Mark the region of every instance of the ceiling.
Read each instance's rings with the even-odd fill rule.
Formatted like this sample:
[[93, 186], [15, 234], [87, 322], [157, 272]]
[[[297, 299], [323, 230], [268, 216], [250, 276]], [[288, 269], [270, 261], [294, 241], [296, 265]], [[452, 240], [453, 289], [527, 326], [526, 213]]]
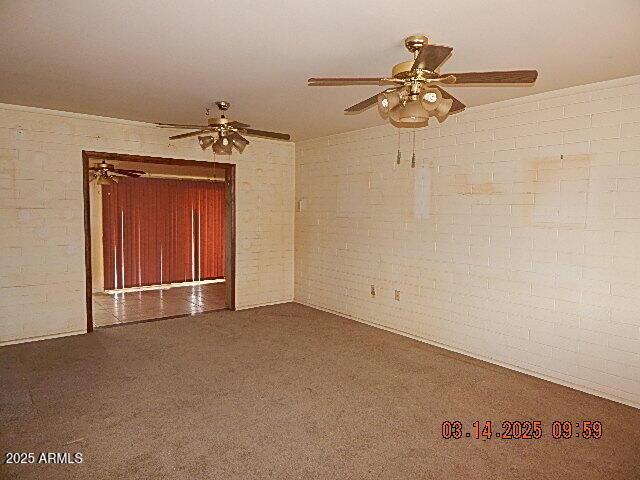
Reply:
[[454, 46], [454, 52], [442, 72], [532, 68], [541, 72], [535, 87], [450, 88], [451, 92], [470, 106], [576, 85], [640, 74], [640, 1], [636, 0], [473, 0], [372, 2], [367, 0], [255, 1], [185, 0], [177, 3], [142, 0], [79, 1], [75, 0], [35, 1], [3, 0], [0, 9], [0, 102], [154, 122], [191, 123], [203, 121], [203, 108], [218, 98], [232, 101], [230, 116], [259, 128], [291, 133], [294, 141], [382, 124], [375, 108], [355, 117], [342, 114], [343, 109], [379, 91], [380, 87], [362, 86], [327, 88], [307, 88], [306, 79], [312, 76], [389, 76], [392, 64], [411, 59], [402, 42], [408, 34], [425, 33], [436, 43]]

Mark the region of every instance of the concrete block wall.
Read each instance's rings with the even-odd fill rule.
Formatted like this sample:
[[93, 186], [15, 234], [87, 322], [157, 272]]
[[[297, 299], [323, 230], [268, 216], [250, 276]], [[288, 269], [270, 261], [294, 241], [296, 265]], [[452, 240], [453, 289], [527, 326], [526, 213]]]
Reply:
[[[401, 163], [396, 165], [398, 130], [383, 126], [296, 143], [295, 301], [332, 311], [477, 357], [640, 407], [640, 77], [632, 77], [476, 107], [416, 132], [416, 167], [411, 169], [412, 131], [400, 131]], [[371, 284], [376, 286], [376, 297], [370, 295]]]
[[[195, 141], [186, 140], [170, 142], [167, 137], [175, 132], [144, 123], [0, 104], [0, 344], [85, 332], [86, 326], [82, 151], [89, 150], [210, 161], [212, 154], [203, 152]], [[237, 220], [236, 296], [238, 308], [293, 300], [294, 144], [253, 138], [251, 146], [240, 156], [236, 154], [217, 160], [237, 162]]]

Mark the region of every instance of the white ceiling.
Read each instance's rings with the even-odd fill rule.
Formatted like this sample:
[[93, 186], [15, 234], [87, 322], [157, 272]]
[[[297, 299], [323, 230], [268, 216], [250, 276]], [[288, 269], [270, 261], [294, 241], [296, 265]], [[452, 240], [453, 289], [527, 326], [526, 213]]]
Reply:
[[313, 88], [305, 86], [308, 76], [366, 76], [389, 75], [392, 64], [411, 59], [402, 42], [408, 34], [425, 33], [436, 43], [454, 46], [454, 52], [442, 72], [534, 68], [541, 72], [536, 87], [449, 88], [452, 93], [469, 106], [560, 88], [631, 75], [640, 74], [640, 0], [470, 0], [373, 2], [369, 0], [256, 1], [250, 0], [221, 1], [205, 0], [164, 1], [150, 0], [79, 0], [37, 1], [4, 0], [0, 2], [0, 102], [41, 107], [152, 122], [202, 122], [204, 106], [216, 99], [228, 99], [232, 104], [231, 116], [258, 128], [291, 133], [294, 140], [357, 129], [382, 123], [374, 108], [361, 115], [344, 116], [343, 109], [379, 91], [380, 87], [364, 86]]

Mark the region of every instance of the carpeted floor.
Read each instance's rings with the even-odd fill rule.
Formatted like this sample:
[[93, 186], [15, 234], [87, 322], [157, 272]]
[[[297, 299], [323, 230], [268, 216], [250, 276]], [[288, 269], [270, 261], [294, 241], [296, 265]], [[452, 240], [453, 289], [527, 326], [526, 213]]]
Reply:
[[[355, 479], [640, 479], [640, 410], [530, 377], [297, 304], [286, 304], [236, 312], [223, 311], [195, 316], [98, 330], [91, 334], [0, 348], [0, 445], [3, 452], [82, 452], [84, 461], [75, 465], [1, 465], [0, 478], [69, 479]], [[493, 420], [497, 432], [503, 420], [542, 420], [544, 438], [539, 440], [509, 440], [443, 439], [440, 431], [443, 420], [461, 420], [468, 432], [474, 420]], [[600, 420], [604, 426], [602, 439], [551, 439], [552, 420]]]

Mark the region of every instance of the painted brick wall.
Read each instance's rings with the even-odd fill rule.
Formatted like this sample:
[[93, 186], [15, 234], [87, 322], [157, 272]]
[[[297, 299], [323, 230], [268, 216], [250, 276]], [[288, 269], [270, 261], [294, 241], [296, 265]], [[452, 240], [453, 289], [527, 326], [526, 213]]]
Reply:
[[[83, 332], [86, 326], [85, 302], [82, 150], [162, 156], [206, 161], [211, 159], [210, 152], [204, 154], [195, 141], [167, 141], [172, 131], [159, 129], [150, 124], [0, 104], [0, 265], [0, 344], [48, 336]], [[237, 264], [236, 292], [238, 308], [292, 300], [293, 294], [294, 144], [258, 139], [251, 139], [251, 145], [241, 157], [235, 154], [228, 160], [237, 163]]]
[[[295, 299], [299, 302], [340, 313], [482, 358], [638, 406], [640, 402], [640, 77], [632, 77], [473, 108], [416, 133], [416, 168], [410, 166], [412, 132], [401, 131], [402, 162], [396, 166], [397, 130], [383, 126], [296, 143]], [[369, 294], [372, 283], [378, 288], [375, 299]], [[394, 290], [400, 290], [400, 301], [394, 300]]]

